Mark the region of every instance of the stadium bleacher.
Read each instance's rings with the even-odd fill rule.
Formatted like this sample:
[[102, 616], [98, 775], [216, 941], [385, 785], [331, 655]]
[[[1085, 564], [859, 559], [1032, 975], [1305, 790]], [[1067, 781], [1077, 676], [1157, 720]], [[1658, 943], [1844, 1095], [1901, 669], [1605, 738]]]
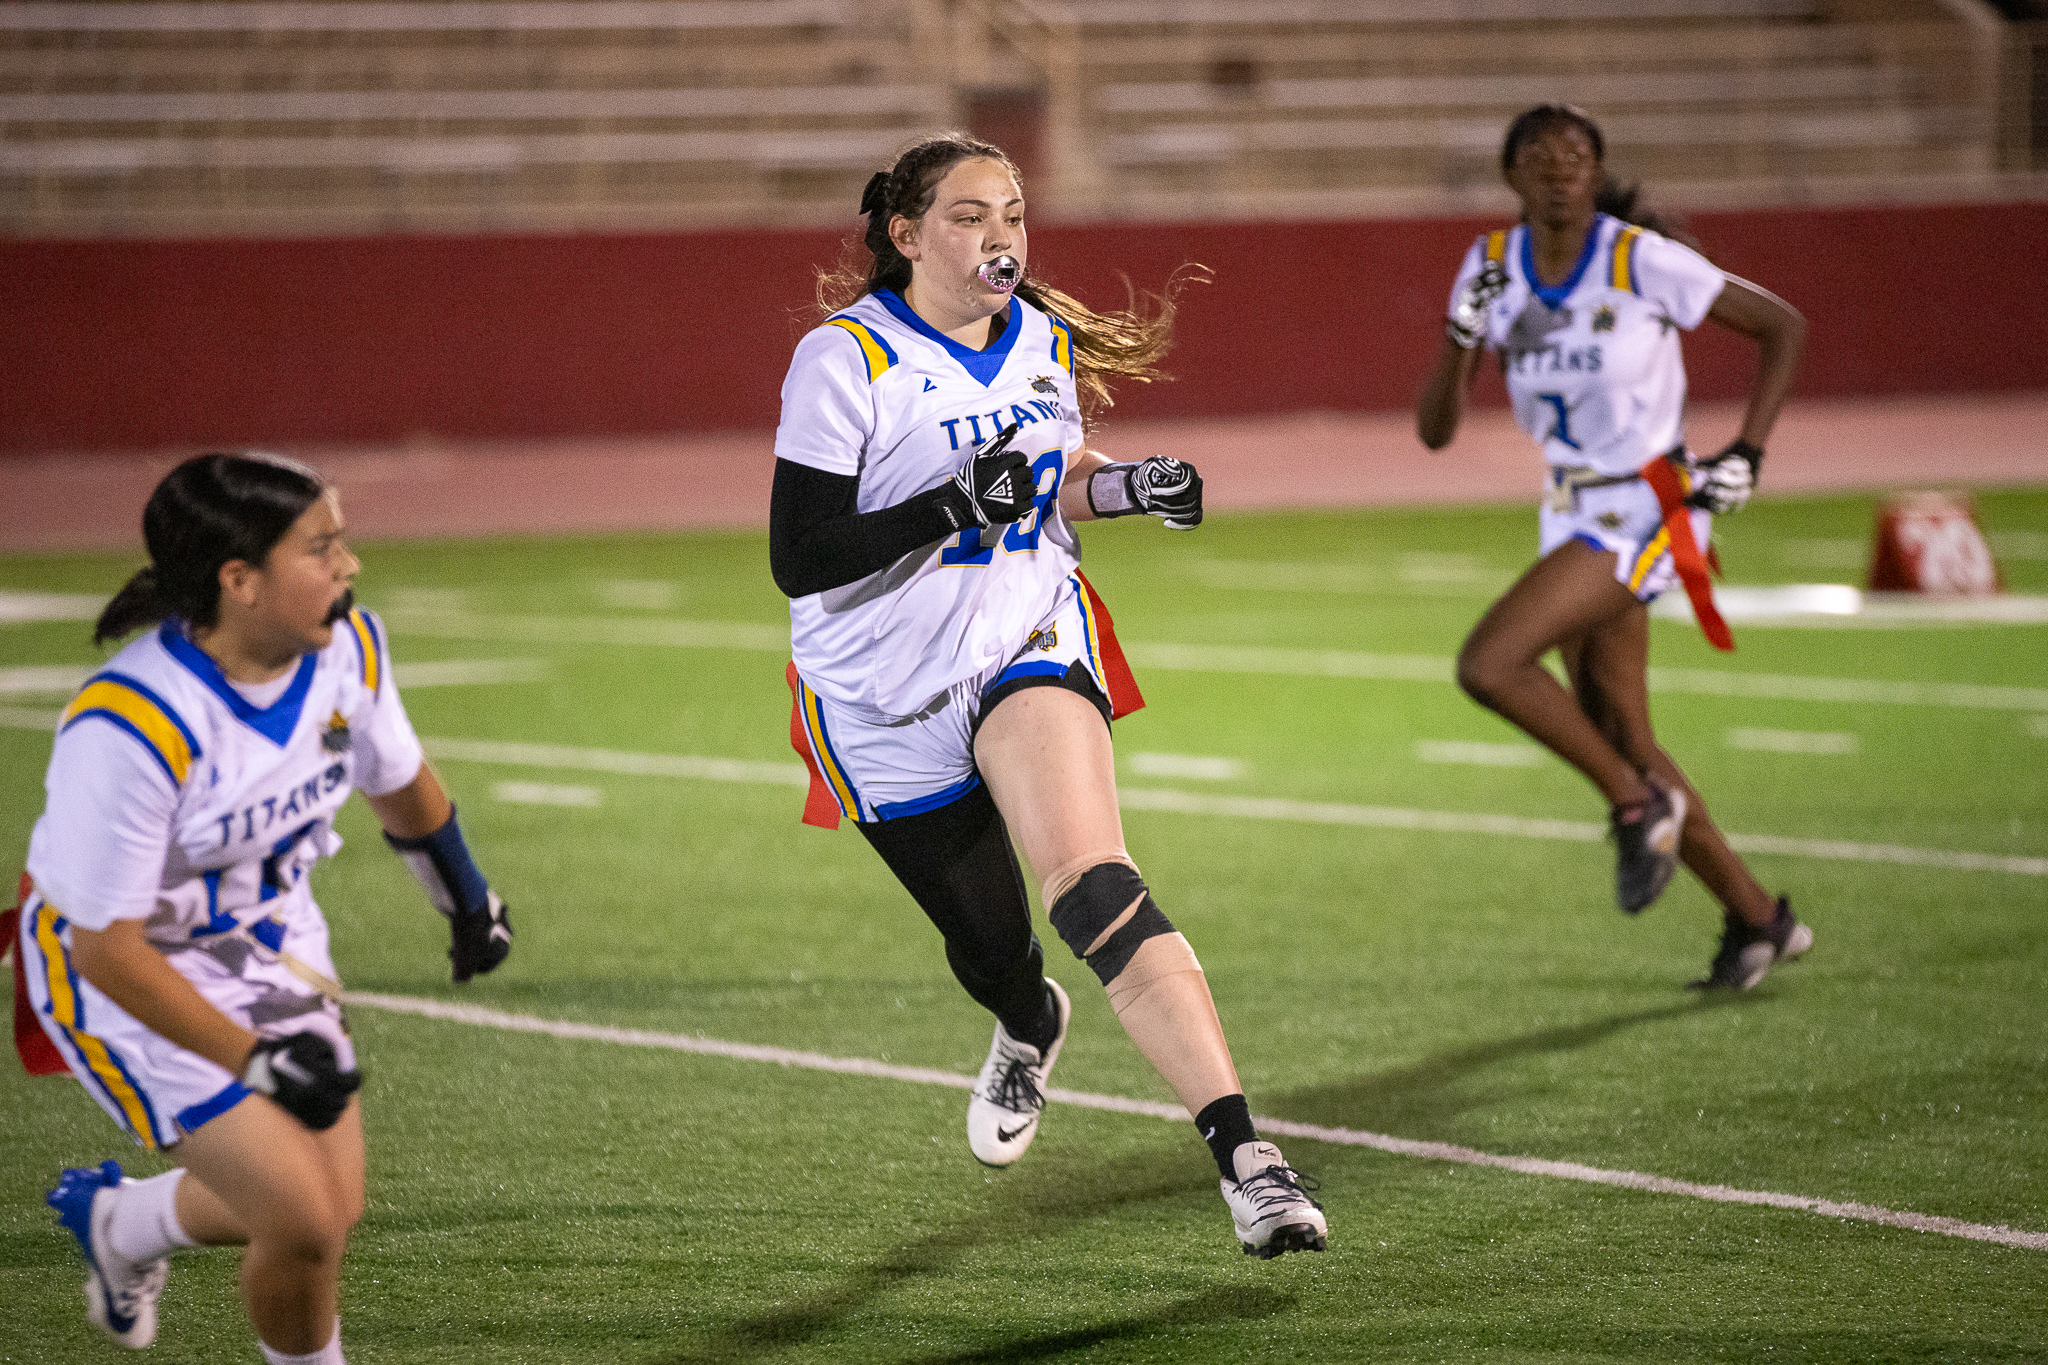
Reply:
[[1617, 170], [1654, 181], [1666, 201], [1723, 204], [1969, 196], [2028, 168], [2027, 46], [1976, 0], [1292, 0], [1263, 4], [1021, 0], [162, 0], [69, 3], [23, 0], [0, 7], [0, 232], [41, 236], [805, 225], [842, 219], [865, 174], [922, 129], [972, 125], [1017, 144], [1039, 212], [1074, 218], [1305, 216], [1466, 210], [1501, 197], [1491, 158], [1505, 119], [1532, 102], [1567, 98], [1604, 119]]

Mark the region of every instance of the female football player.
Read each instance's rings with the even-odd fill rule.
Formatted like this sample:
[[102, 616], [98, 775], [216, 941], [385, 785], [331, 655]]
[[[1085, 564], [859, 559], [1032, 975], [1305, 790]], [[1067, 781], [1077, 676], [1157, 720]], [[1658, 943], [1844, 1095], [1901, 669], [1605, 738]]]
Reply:
[[1201, 482], [1191, 467], [1167, 457], [1118, 464], [1084, 448], [1083, 404], [1105, 401], [1111, 377], [1150, 378], [1169, 341], [1171, 298], [1156, 317], [1096, 313], [1030, 277], [1022, 189], [1015, 166], [996, 147], [952, 135], [920, 142], [870, 182], [861, 204], [872, 265], [821, 281], [822, 324], [800, 342], [784, 386], [771, 512], [771, 569], [792, 604], [794, 741], [813, 770], [812, 822], [850, 817], [942, 933], [952, 971], [998, 1022], [966, 1118], [971, 1153], [991, 1167], [1013, 1163], [1032, 1142], [1070, 1015], [1066, 994], [1045, 976], [1012, 835], [1037, 876], [1053, 929], [1099, 976], [1127, 1034], [1175, 1089], [1212, 1149], [1240, 1242], [1261, 1257], [1325, 1245], [1326, 1220], [1274, 1145], [1258, 1140], [1200, 964], [1157, 905], [1123, 844], [1108, 721], [1139, 703], [1099, 602], [1079, 574], [1075, 521], [1147, 512], [1183, 529], [1201, 521]]
[[[1549, 466], [1538, 562], [1488, 610], [1464, 643], [1457, 668], [1460, 684], [1474, 699], [1512, 721], [1584, 773], [1610, 802], [1620, 908], [1637, 914], [1660, 894], [1681, 858], [1725, 907], [1722, 945], [1702, 986], [1749, 988], [1778, 960], [1802, 953], [1813, 938], [1786, 903], [1765, 891], [1713, 824], [1698, 793], [1652, 733], [1647, 693], [1648, 601], [1682, 581], [1711, 637], [1726, 647], [1725, 629], [1712, 609], [1703, 558], [1714, 514], [1735, 512], [1748, 500], [1769, 433], [1790, 388], [1803, 345], [1804, 321], [1790, 306], [1761, 288], [1723, 273], [1691, 248], [1658, 232], [1647, 214], [1628, 222], [1636, 193], [1619, 189], [1604, 171], [1602, 133], [1585, 112], [1549, 104], [1522, 113], [1507, 129], [1502, 170], [1524, 208], [1520, 225], [1484, 236], [1469, 250], [1453, 290], [1445, 343], [1419, 397], [1417, 431], [1430, 450], [1442, 448], [1455, 434], [1482, 345], [1497, 353], [1518, 424], [1538, 443]], [[1739, 436], [1711, 460], [1695, 461], [1685, 447], [1681, 422], [1685, 383], [1678, 333], [1709, 318], [1758, 342], [1761, 363]], [[1538, 661], [1559, 649], [1572, 682], [1567, 692]]]
[[147, 1180], [124, 1180], [116, 1163], [65, 1172], [48, 1199], [85, 1253], [89, 1318], [126, 1347], [150, 1345], [169, 1252], [192, 1246], [242, 1245], [241, 1294], [268, 1362], [342, 1362], [337, 1305], [340, 1258], [365, 1196], [356, 1060], [342, 1018], [325, 922], [309, 891], [309, 869], [340, 846], [332, 820], [352, 789], [362, 790], [387, 833], [452, 923], [454, 978], [490, 971], [510, 952], [510, 923], [466, 850], [451, 804], [423, 756], [399, 698], [381, 623], [352, 601], [353, 556], [334, 491], [307, 467], [268, 455], [209, 454], [182, 463], [156, 487], [143, 516], [150, 559], [99, 617], [96, 642], [152, 625], [91, 678], [62, 714], [47, 775], [47, 808], [33, 829], [18, 945], [35, 1013], [56, 1050], [95, 1099], [145, 1147], [165, 1150], [178, 1168]]

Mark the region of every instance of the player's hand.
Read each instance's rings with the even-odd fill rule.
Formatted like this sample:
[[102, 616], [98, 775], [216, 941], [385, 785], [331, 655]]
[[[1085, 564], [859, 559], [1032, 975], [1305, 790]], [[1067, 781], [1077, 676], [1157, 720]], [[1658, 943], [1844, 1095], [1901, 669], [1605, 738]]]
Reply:
[[1031, 511], [1037, 492], [1026, 455], [1008, 447], [1020, 426], [1014, 422], [975, 451], [951, 480], [967, 510], [982, 527], [1018, 521]]
[[486, 905], [450, 913], [451, 943], [449, 954], [453, 967], [453, 980], [457, 983], [467, 982], [475, 975], [490, 972], [510, 955], [513, 931], [510, 925], [508, 908], [494, 891], [487, 891]]
[[1686, 500], [1688, 505], [1722, 515], [1740, 510], [1751, 497], [1763, 455], [1762, 450], [1738, 438], [1713, 458], [1695, 463], [1692, 473], [1694, 488]]
[[1478, 347], [1485, 339], [1487, 314], [1492, 305], [1505, 291], [1509, 281], [1505, 270], [1499, 262], [1488, 261], [1477, 275], [1472, 278], [1458, 294], [1446, 323], [1447, 336], [1457, 345], [1468, 350]]
[[309, 1128], [320, 1132], [333, 1126], [343, 1114], [350, 1096], [361, 1086], [360, 1070], [342, 1071], [334, 1048], [327, 1038], [313, 1032], [301, 1032], [283, 1037], [262, 1039], [252, 1048], [239, 1079], [248, 1089], [268, 1097]]
[[1168, 529], [1191, 529], [1202, 522], [1202, 481], [1194, 466], [1171, 457], [1151, 457], [1135, 465], [1130, 477], [1131, 498], [1144, 513], [1161, 517]]

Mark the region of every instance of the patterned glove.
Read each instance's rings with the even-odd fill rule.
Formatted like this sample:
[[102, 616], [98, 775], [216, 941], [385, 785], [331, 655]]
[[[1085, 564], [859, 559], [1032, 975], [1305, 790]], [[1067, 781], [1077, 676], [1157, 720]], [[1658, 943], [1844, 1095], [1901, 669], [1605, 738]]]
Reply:
[[1022, 453], [1008, 448], [1020, 425], [1014, 423], [979, 447], [951, 478], [954, 494], [945, 502], [945, 510], [959, 526], [966, 526], [969, 517], [982, 527], [1019, 521], [1030, 512], [1037, 496], [1028, 458]]
[[1506, 289], [1510, 280], [1499, 262], [1488, 261], [1482, 269], [1458, 294], [1446, 323], [1447, 336], [1457, 345], [1468, 350], [1478, 347], [1485, 339], [1487, 314], [1492, 305]]
[[1097, 517], [1106, 518], [1142, 513], [1161, 517], [1168, 529], [1192, 529], [1202, 521], [1202, 481], [1194, 466], [1171, 457], [1151, 457], [1139, 463], [1115, 463], [1102, 466], [1090, 475], [1088, 487], [1089, 504]]
[[1686, 499], [1687, 505], [1723, 515], [1740, 510], [1751, 497], [1764, 451], [1738, 438], [1713, 458], [1695, 464], [1692, 471], [1694, 489]]
[[319, 1132], [332, 1127], [344, 1113], [349, 1098], [361, 1085], [360, 1070], [342, 1071], [334, 1048], [327, 1038], [311, 1031], [260, 1040], [248, 1055], [240, 1080], [250, 1090], [268, 1097], [309, 1128]]

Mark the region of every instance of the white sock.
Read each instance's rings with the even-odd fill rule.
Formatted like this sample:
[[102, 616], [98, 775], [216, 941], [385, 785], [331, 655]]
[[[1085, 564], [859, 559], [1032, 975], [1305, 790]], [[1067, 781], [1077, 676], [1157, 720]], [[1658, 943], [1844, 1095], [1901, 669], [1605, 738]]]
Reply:
[[292, 1354], [280, 1351], [259, 1341], [259, 1346], [267, 1365], [346, 1365], [341, 1347], [340, 1324], [337, 1317], [333, 1335], [327, 1345], [315, 1352], [303, 1354]]
[[111, 1250], [133, 1264], [146, 1265], [175, 1250], [198, 1245], [180, 1225], [175, 1210], [176, 1190], [186, 1174], [182, 1167], [148, 1179], [121, 1184], [107, 1226], [107, 1240]]

